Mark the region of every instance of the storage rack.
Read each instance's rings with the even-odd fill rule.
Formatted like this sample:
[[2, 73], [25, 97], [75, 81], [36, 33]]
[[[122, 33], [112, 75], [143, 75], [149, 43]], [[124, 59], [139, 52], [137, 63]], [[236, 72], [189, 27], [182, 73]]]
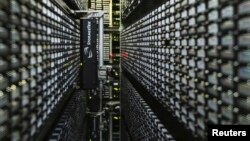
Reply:
[[172, 136], [164, 126], [149, 106], [138, 93], [137, 91], [127, 79], [123, 76], [122, 77], [122, 103], [121, 107], [127, 107], [123, 109], [123, 113], [125, 113], [121, 115], [124, 117], [125, 123], [126, 124], [129, 131], [129, 139], [132, 140], [160, 140], [175, 141]]
[[121, 17], [122, 23], [125, 27], [126, 26], [130, 24], [131, 24], [137, 20], [139, 20], [139, 18], [150, 12], [150, 11], [154, 9], [160, 5], [164, 2], [166, 2], [166, 0], [156, 0], [152, 1], [142, 0], [124, 0], [120, 3], [122, 3], [121, 8]]
[[[112, 101], [120, 101], [120, 70], [119, 66], [120, 62], [120, 34], [119, 30], [120, 26], [120, 0], [112, 0], [111, 6], [111, 10], [109, 10], [113, 12], [109, 14], [111, 14], [110, 25], [110, 29], [112, 29], [110, 32], [110, 48], [109, 65], [110, 63], [113, 67], [113, 71], [112, 73], [113, 79], [113, 83], [110, 87], [110, 92], [109, 90], [110, 95], [109, 99]], [[112, 120], [112, 140], [115, 141], [121, 140], [120, 133], [121, 129], [120, 124], [121, 115], [120, 114], [120, 109], [117, 111], [112, 112], [114, 113], [110, 113], [110, 120]]]
[[59, 120], [52, 132], [51, 136], [47, 139], [50, 141], [64, 141], [68, 140], [73, 141], [77, 141], [84, 140], [85, 135], [84, 134], [84, 130], [86, 135], [85, 127], [86, 115], [86, 92], [78, 90], [73, 94], [64, 110], [62, 115]]
[[[235, 0], [228, 1], [224, 0], [170, 0], [163, 3], [142, 17], [135, 17], [134, 23], [127, 23], [126, 27], [121, 34], [121, 49], [123, 56], [121, 64], [124, 72], [128, 72], [139, 84], [134, 85], [141, 85], [147, 90], [148, 94], [154, 97], [160, 104], [156, 109], [169, 110], [172, 114], [185, 128], [193, 133], [193, 137], [205, 141], [207, 124], [249, 124], [250, 109], [249, 104], [250, 95], [249, 94], [250, 87], [249, 83], [250, 77], [250, 49], [249, 51], [250, 41], [249, 23], [250, 17], [250, 0], [244, 0], [241, 1]], [[123, 21], [128, 21], [129, 16], [125, 15]], [[158, 113], [159, 118], [164, 117], [164, 114]], [[173, 135], [174, 138], [178, 138], [178, 135]], [[135, 11], [141, 8], [136, 8]], [[174, 132], [168, 131], [172, 134]]]
[[0, 89], [0, 114], [1, 118], [0, 125], [0, 140], [35, 140], [38, 135], [45, 129], [48, 122], [56, 115], [52, 114], [56, 111], [58, 104], [61, 105], [63, 101], [70, 93], [74, 88], [74, 83], [77, 79], [80, 61], [79, 54], [79, 27], [77, 22], [69, 16], [65, 10], [53, 0], [32, 1], [26, 0], [10, 0], [8, 1], [0, 1], [0, 12], [1, 16], [0, 23]]
[[86, 5], [87, 1], [88, 0], [63, 0], [67, 5], [70, 9], [75, 10], [83, 9], [87, 9]]
[[[90, 3], [90, 9], [97, 10], [103, 10], [105, 11], [104, 18], [104, 25], [105, 27], [109, 27], [110, 21], [110, 0], [93, 0], [89, 1]], [[104, 35], [104, 61], [109, 61], [110, 53], [110, 33], [105, 32]]]
[[95, 10], [103, 10], [105, 11], [104, 18], [104, 26], [107, 27], [109, 26], [110, 18], [110, 2], [113, 2], [110, 0], [90, 0], [89, 3], [90, 3], [90, 7], [88, 8]]

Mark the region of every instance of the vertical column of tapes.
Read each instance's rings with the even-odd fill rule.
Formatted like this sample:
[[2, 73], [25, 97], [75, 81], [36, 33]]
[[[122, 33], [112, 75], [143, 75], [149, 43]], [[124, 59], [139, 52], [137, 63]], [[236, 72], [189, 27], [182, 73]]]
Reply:
[[8, 1], [1, 1], [0, 4], [0, 14], [2, 18], [0, 20], [0, 117], [1, 115], [0, 124], [0, 140], [8, 139], [9, 135], [8, 133], [10, 130], [10, 123], [8, 120], [10, 116], [10, 110], [9, 112], [10, 106], [10, 97], [8, 92], [6, 89], [9, 85], [12, 82], [9, 82], [10, 80], [5, 72], [9, 69], [9, 65], [8, 63], [7, 56], [12, 53], [9, 47], [10, 43], [8, 39], [9, 37], [10, 39], [9, 25], [8, 27], [9, 21], [8, 16], [10, 12], [10, 2]]
[[[225, 1], [221, 1], [220, 4], [221, 7], [219, 7], [219, 3], [215, 1], [211, 1], [207, 4], [209, 4], [209, 8], [214, 7], [212, 12], [211, 10], [210, 15], [210, 22], [211, 20], [211, 14], [215, 11], [214, 8], [219, 14], [218, 15], [221, 20], [221, 22], [217, 22], [219, 21], [216, 19], [212, 21], [216, 21], [216, 24], [213, 23], [208, 25], [208, 30], [212, 32], [213, 34], [217, 29], [217, 33], [219, 29], [221, 34], [218, 34], [219, 47], [213, 50], [215, 50], [216, 51], [209, 50], [208, 53], [208, 57], [212, 56], [214, 58], [220, 58], [221, 60], [216, 64], [216, 68], [220, 70], [221, 72], [220, 76], [218, 77], [220, 84], [218, 84], [222, 86], [222, 89], [219, 89], [219, 93], [221, 93], [220, 97], [222, 101], [221, 107], [219, 107], [222, 113], [222, 115], [220, 121], [222, 124], [226, 124], [234, 122], [234, 111], [236, 108], [234, 104], [234, 97], [236, 90], [237, 85], [235, 81], [236, 73], [233, 68], [234, 68], [235, 63], [233, 62], [237, 62], [237, 59], [233, 50], [237, 43], [234, 37], [239, 35], [235, 34], [235, 36], [232, 31], [237, 30], [237, 24], [234, 23], [234, 14], [237, 12], [235, 8], [234, 9], [234, 5], [233, 1], [229, 3], [225, 3]], [[210, 62], [209, 66], [213, 66], [211, 64]], [[211, 45], [211, 42], [208, 44]], [[219, 8], [218, 10], [215, 8]], [[215, 46], [212, 47], [215, 48]], [[216, 55], [213, 54], [216, 53]]]
[[234, 36], [237, 51], [233, 50], [235, 55], [235, 59], [237, 59], [237, 62], [233, 62], [238, 65], [237, 67], [233, 67], [235, 73], [238, 77], [239, 81], [233, 84], [237, 85], [235, 91], [239, 93], [236, 93], [236, 98], [234, 98], [234, 101], [239, 109], [240, 114], [236, 114], [237, 118], [236, 118], [235, 122], [241, 124], [249, 124], [250, 122], [250, 109], [249, 104], [250, 94], [249, 96], [250, 85], [249, 80], [250, 82], [250, 68], [249, 64], [250, 62], [249, 53], [250, 41], [249, 43], [250, 35], [250, 30], [249, 32], [250, 27], [249, 23], [250, 19], [250, 9], [249, 11], [250, 2], [249, 0], [246, 0], [242, 1], [235, 1], [234, 8], [234, 9], [237, 14], [235, 17], [236, 21], [235, 19], [234, 25], [238, 27], [234, 28], [238, 30], [238, 36]]

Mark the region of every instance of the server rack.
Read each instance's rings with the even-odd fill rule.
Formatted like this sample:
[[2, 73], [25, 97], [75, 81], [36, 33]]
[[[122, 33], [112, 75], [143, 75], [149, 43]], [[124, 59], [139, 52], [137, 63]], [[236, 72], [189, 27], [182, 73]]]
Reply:
[[37, 139], [46, 129], [51, 127], [47, 123], [55, 118], [54, 112], [57, 111], [57, 106], [62, 105], [75, 87], [74, 83], [76, 82], [78, 74], [80, 61], [79, 49], [80, 39], [79, 24], [69, 15], [67, 11], [54, 0], [43, 0], [39, 1], [31, 0], [12, 0], [6, 1], [4, 0], [0, 2], [0, 12], [1, 16], [0, 23], [0, 107], [0, 140], [22, 140], [24, 141]]
[[[139, 7], [144, 7], [143, 1], [139, 1], [125, 2], [123, 20], [125, 27], [121, 34], [121, 48], [123, 56], [121, 65], [124, 72], [130, 74], [126, 76], [131, 80], [137, 80], [138, 84], [134, 84], [134, 86], [139, 85], [146, 89], [146, 93], [156, 100], [159, 105], [156, 109], [162, 109], [162, 111], [169, 111], [173, 116], [167, 116], [160, 113], [157, 115], [159, 118], [164, 117], [171, 119], [175, 117], [178, 125], [184, 126], [178, 130], [185, 132], [191, 132], [193, 136], [188, 138], [194, 140], [206, 140], [206, 134], [207, 124], [249, 124], [250, 109], [249, 106], [250, 75], [249, 40], [249, 14], [250, 0], [244, 0], [240, 1], [236, 0], [167, 0], [169, 1], [159, 2], [157, 7], [147, 8], [148, 11], [142, 16], [134, 14], [143, 10]], [[169, 130], [175, 139], [180, 141], [179, 135]], [[125, 89], [122, 95], [127, 95], [129, 91]], [[123, 110], [122, 114], [126, 117], [127, 113]], [[146, 135], [141, 138], [148, 138]], [[169, 126], [166, 122], [165, 127]], [[145, 102], [150, 103], [150, 101]]]
[[86, 127], [86, 109], [87, 105], [86, 96], [86, 92], [78, 90], [73, 94], [69, 101], [67, 105], [63, 110], [63, 112], [59, 119], [59, 120], [51, 133], [51, 134], [47, 139], [50, 141], [75, 141], [86, 140], [86, 132], [87, 134]]
[[[126, 122], [125, 125], [129, 131], [129, 138], [132, 140], [162, 140], [175, 141], [172, 136], [164, 126], [149, 106], [138, 93], [137, 91], [132, 85], [126, 78], [126, 77], [122, 76], [122, 91], [127, 95], [123, 94], [122, 97], [122, 107], [127, 107], [123, 109], [124, 117], [123, 117]], [[125, 137], [121, 139], [126, 139], [126, 137]]]

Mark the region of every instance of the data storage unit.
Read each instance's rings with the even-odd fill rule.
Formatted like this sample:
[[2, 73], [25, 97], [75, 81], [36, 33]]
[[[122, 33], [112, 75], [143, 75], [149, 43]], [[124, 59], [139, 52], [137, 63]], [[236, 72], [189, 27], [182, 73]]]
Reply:
[[86, 93], [83, 91], [76, 91], [72, 96], [69, 101], [69, 102], [66, 107], [66, 108], [63, 109], [63, 113], [53, 130], [51, 134], [48, 138], [49, 141], [78, 141], [85, 140], [86, 132], [86, 128], [85, 124], [87, 116], [86, 115], [86, 102], [87, 104], [86, 97]]
[[[127, 76], [130, 81], [137, 80], [133, 87], [140, 86], [161, 105], [156, 108], [169, 111], [179, 124], [183, 125], [183, 129], [192, 134], [191, 140], [205, 140], [207, 135], [207, 124], [220, 124], [224, 125], [237, 124], [250, 124], [250, 100], [250, 87], [249, 83], [250, 77], [250, 41], [249, 43], [250, 35], [250, 0], [176, 0], [154, 1], [157, 3], [150, 8], [145, 8], [149, 4], [144, 1], [125, 1], [123, 8], [123, 20], [124, 28], [121, 33], [121, 46], [122, 60], [121, 62], [122, 72], [130, 74]], [[130, 91], [124, 86], [121, 94], [129, 96]], [[182, 135], [175, 134], [179, 130], [173, 130], [168, 132], [175, 138]], [[122, 112], [126, 123], [128, 113], [125, 108]], [[149, 11], [144, 14], [135, 14], [140, 12], [144, 8]], [[127, 97], [125, 96], [120, 100], [126, 104], [132, 104], [127, 101], [122, 100]], [[157, 116], [165, 117], [162, 113]], [[145, 102], [150, 104], [150, 100]], [[151, 105], [158, 105], [154, 103]], [[145, 136], [141, 138], [148, 138]]]
[[53, 0], [43, 0], [39, 1], [31, 0], [1, 0], [0, 3], [0, 75], [0, 140], [24, 141], [35, 140], [44, 129], [51, 118], [56, 108], [71, 92], [78, 77], [80, 58], [79, 50], [80, 46], [80, 38], [79, 24], [60, 6]]
[[[137, 91], [132, 85], [126, 78], [126, 77], [122, 76], [122, 93], [127, 93], [122, 95], [122, 107], [127, 107], [123, 109], [124, 115], [123, 119], [128, 123], [123, 125], [127, 127], [130, 133], [130, 140], [162, 140], [175, 141], [172, 136], [168, 131], [163, 125], [149, 106], [138, 93]], [[125, 137], [124, 137], [120, 139], [125, 139]]]

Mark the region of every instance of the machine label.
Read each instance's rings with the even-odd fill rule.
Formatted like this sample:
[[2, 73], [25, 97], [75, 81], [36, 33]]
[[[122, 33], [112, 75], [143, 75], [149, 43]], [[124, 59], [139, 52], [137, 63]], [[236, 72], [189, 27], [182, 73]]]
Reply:
[[97, 87], [97, 52], [96, 48], [97, 34], [97, 26], [96, 19], [81, 19], [80, 23], [81, 29], [81, 38], [80, 51], [81, 61], [80, 78], [80, 87], [83, 89], [93, 89]]

